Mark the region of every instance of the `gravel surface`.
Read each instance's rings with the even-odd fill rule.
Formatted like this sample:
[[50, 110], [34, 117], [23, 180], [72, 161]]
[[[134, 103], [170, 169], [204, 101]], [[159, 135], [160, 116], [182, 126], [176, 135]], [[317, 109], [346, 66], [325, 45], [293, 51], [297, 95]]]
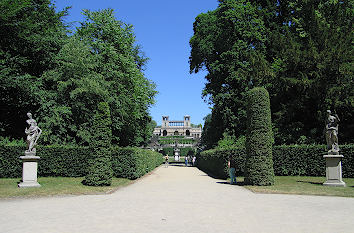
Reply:
[[22, 199], [0, 200], [0, 233], [7, 233], [51, 233], [122, 232], [126, 233], [163, 232], [224, 233], [233, 232], [248, 233], [276, 232], [335, 233], [354, 233], [354, 198], [295, 195], [265, 194], [255, 194], [240, 186], [227, 184], [224, 180], [213, 179], [194, 167], [169, 166], [168, 168], [161, 166], [153, 172], [130, 185], [108, 195], [94, 195]]

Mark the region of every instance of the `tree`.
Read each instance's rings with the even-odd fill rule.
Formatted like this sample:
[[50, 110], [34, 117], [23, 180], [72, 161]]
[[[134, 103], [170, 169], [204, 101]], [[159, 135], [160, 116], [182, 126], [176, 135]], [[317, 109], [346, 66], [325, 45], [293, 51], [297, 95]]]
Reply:
[[102, 11], [92, 12], [86, 9], [83, 14], [86, 18], [77, 31], [77, 36], [88, 44], [96, 58], [98, 63], [97, 71], [109, 85], [107, 88], [109, 95], [107, 101], [110, 107], [112, 119], [112, 124], [113, 142], [122, 146], [133, 145], [141, 145], [150, 136], [146, 130], [151, 119], [148, 113], [148, 108], [154, 103], [155, 89], [155, 84], [145, 78], [142, 72], [142, 68], [146, 61], [146, 58], [140, 54], [140, 48], [134, 45], [135, 41], [135, 37], [131, 25], [125, 24], [114, 17], [114, 13], [112, 9], [107, 9]]
[[40, 90], [44, 88], [40, 76], [53, 65], [53, 58], [59, 51], [66, 38], [66, 31], [65, 26], [62, 22], [62, 17], [67, 14], [67, 9], [61, 12], [56, 13], [54, 5], [48, 0], [16, 0], [12, 1], [8, 0], [0, 0], [0, 94], [0, 136], [9, 136], [13, 138], [19, 138], [23, 137], [23, 131], [26, 114], [29, 110], [35, 115], [41, 104]]
[[[278, 19], [273, 18], [272, 22], [277, 22], [276, 26], [270, 26], [268, 51], [269, 59], [273, 59], [272, 65], [275, 75], [274, 82], [270, 85], [271, 103], [274, 121], [277, 131], [276, 135], [278, 143], [293, 143], [304, 137], [310, 142], [324, 143], [323, 128], [326, 109], [336, 110], [343, 119], [341, 123], [349, 129], [341, 132], [342, 143], [354, 141], [350, 134], [354, 126], [351, 120], [354, 113], [354, 102], [353, 75], [352, 71], [353, 61], [352, 36], [351, 36], [353, 12], [353, 1], [320, 1], [310, 0], [305, 2], [291, 1], [282, 2], [276, 9]], [[275, 0], [272, 7], [276, 6]], [[270, 17], [268, 13], [268, 22]]]
[[353, 12], [353, 1], [321, 1], [317, 0], [301, 1], [290, 0], [286, 1], [278, 1], [274, 0], [266, 1], [254, 0], [246, 1], [227, 0], [221, 2], [216, 10], [197, 16], [194, 25], [194, 34], [190, 41], [191, 48], [190, 65], [190, 72], [197, 72], [204, 67], [208, 72], [206, 77], [207, 83], [204, 90], [204, 94], [217, 109], [213, 114], [218, 114], [223, 121], [215, 122], [225, 131], [236, 136], [245, 134], [245, 93], [252, 86], [264, 86], [270, 93], [275, 142], [279, 144], [285, 143], [290, 144], [300, 141], [323, 143], [324, 139], [322, 134], [323, 130], [324, 114], [326, 109], [335, 109], [339, 115], [343, 117], [342, 125], [346, 125], [349, 129], [342, 134], [342, 142], [352, 142], [350, 135], [351, 130], [354, 126], [351, 122], [354, 112], [354, 95], [352, 67], [353, 61], [352, 36], [351, 36]]
[[109, 83], [105, 81], [101, 74], [97, 73], [98, 65], [97, 59], [86, 44], [74, 36], [72, 36], [53, 59], [55, 63], [54, 68], [45, 72], [42, 76], [43, 83], [47, 88], [43, 91], [42, 103], [39, 109], [39, 116], [41, 121], [42, 127], [46, 129], [43, 133], [42, 140], [44, 144], [71, 144], [88, 145], [91, 139], [92, 117], [97, 108], [98, 103], [103, 99], [109, 99]]
[[214, 105], [211, 118], [216, 120], [213, 124], [218, 125], [221, 130], [209, 146], [215, 145], [222, 135], [222, 131], [227, 131], [229, 134], [237, 136], [244, 134], [246, 127], [246, 116], [244, 94], [249, 89], [248, 82], [261, 83], [265, 73], [269, 70], [264, 54], [266, 36], [264, 24], [259, 15], [256, 7], [247, 1], [220, 1], [219, 7], [215, 10], [204, 14], [200, 14], [196, 19], [193, 26], [194, 34], [190, 41], [191, 50], [190, 63], [190, 72], [197, 72], [205, 67], [208, 72], [206, 77], [207, 82], [203, 92], [205, 97], [209, 97], [210, 103]]
[[44, 144], [69, 144], [88, 145], [91, 139], [92, 115], [96, 110], [99, 102], [105, 100], [109, 105], [112, 120], [113, 142], [123, 146], [129, 145], [134, 146], [142, 145], [152, 134], [149, 124], [151, 120], [148, 109], [154, 103], [155, 89], [155, 84], [144, 77], [143, 70], [147, 60], [140, 48], [136, 43], [132, 27], [116, 19], [111, 9], [94, 12], [84, 10], [85, 20], [74, 35], [68, 36], [62, 17], [66, 15], [68, 8], [56, 14], [54, 5], [48, 0], [41, 1], [37, 0], [14, 1], [0, 0], [0, 43], [0, 81], [1, 87], [0, 103], [2, 107], [0, 114], [0, 136], [23, 137], [23, 130], [27, 111], [31, 111], [44, 130], [42, 138]]
[[205, 148], [206, 149], [210, 149], [217, 145], [217, 143], [220, 139], [222, 136], [223, 129], [221, 129], [220, 124], [216, 124], [218, 121], [212, 118], [216, 115], [208, 114], [204, 119], [205, 122], [201, 137], [201, 143]]

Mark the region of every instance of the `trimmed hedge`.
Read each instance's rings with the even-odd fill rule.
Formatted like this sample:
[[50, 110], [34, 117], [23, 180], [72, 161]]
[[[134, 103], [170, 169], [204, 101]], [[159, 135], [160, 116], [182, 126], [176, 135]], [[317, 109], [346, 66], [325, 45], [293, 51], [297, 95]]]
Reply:
[[[186, 147], [182, 148], [178, 148], [180, 149], [180, 156], [194, 155], [195, 153], [195, 149], [190, 147]], [[169, 156], [174, 156], [174, 148], [172, 147], [166, 147], [164, 148], [163, 149], [163, 154], [166, 155], [168, 153]]]
[[[274, 170], [275, 175], [280, 176], [325, 176], [325, 160], [323, 156], [326, 152], [326, 145], [285, 145], [281, 146], [274, 146], [272, 153], [273, 154]], [[245, 149], [234, 148], [232, 149], [216, 149], [204, 151], [198, 155], [197, 164], [198, 168], [219, 178], [224, 179], [228, 178], [227, 165], [228, 156], [229, 158], [230, 154], [236, 163], [236, 176], [244, 176], [245, 161], [246, 155]], [[344, 178], [354, 178], [354, 144], [350, 144], [348, 145], [340, 145], [340, 154], [344, 155], [342, 162], [342, 173]]]
[[197, 155], [197, 167], [202, 170], [211, 175], [217, 178], [225, 179], [229, 177], [227, 163], [230, 155], [232, 158], [235, 162], [236, 166], [236, 176], [244, 175], [245, 159], [246, 149], [233, 148], [231, 149], [213, 149], [204, 151]]
[[88, 171], [83, 182], [83, 184], [91, 186], [110, 186], [112, 182], [113, 173], [112, 168], [111, 145], [112, 135], [111, 124], [112, 126], [110, 111], [109, 107], [107, 102], [100, 102], [97, 107], [97, 111], [93, 117], [92, 136], [89, 146], [94, 153], [90, 154], [88, 161]]
[[[38, 167], [38, 176], [47, 176], [78, 177], [82, 177], [87, 174], [88, 166], [87, 164], [88, 156], [94, 152], [87, 147], [63, 146], [37, 146], [37, 155], [41, 157]], [[138, 148], [133, 148], [127, 152], [126, 148], [113, 147], [112, 152], [112, 157], [113, 171], [118, 171], [115, 169], [118, 159], [124, 163], [129, 163], [133, 167], [144, 167], [144, 163], [148, 164], [149, 169], [141, 169], [137, 174], [141, 175], [146, 174], [141, 171], [147, 172], [162, 164], [163, 159], [160, 153], [155, 152]], [[22, 177], [22, 161], [18, 158], [24, 155], [25, 146], [7, 145], [0, 145], [0, 178], [18, 178]], [[121, 166], [124, 168], [118, 172], [113, 174], [116, 177], [125, 177], [134, 179], [140, 176], [121, 176], [121, 174], [131, 174], [132, 168], [125, 166]], [[142, 160], [136, 160], [133, 153], [146, 154], [145, 156], [138, 155], [145, 158]], [[121, 150], [125, 152], [124, 160], [116, 157], [121, 155]], [[157, 165], [152, 169], [152, 164]], [[150, 161], [146, 161], [148, 157]], [[139, 166], [135, 164], [139, 162]]]
[[194, 142], [194, 140], [192, 139], [174, 139], [176, 140], [168, 139], [163, 139], [159, 140], [159, 143], [163, 145], [168, 144], [175, 144], [177, 140], [178, 145], [179, 144], [193, 144]]
[[[22, 175], [22, 163], [19, 157], [25, 155], [24, 152], [27, 148], [24, 146], [13, 146], [1, 145], [0, 148], [0, 178], [10, 178], [21, 177]], [[37, 146], [38, 153], [40, 151]]]
[[[323, 155], [327, 154], [326, 145], [294, 145], [292, 146], [276, 146], [273, 150], [273, 154], [274, 168], [276, 175], [287, 176], [325, 176], [325, 160], [323, 157]], [[342, 160], [342, 174], [344, 178], [354, 178], [354, 144], [350, 144], [348, 145], [340, 145], [340, 152], [344, 157]]]
[[163, 158], [160, 153], [155, 152], [138, 148], [118, 148], [118, 147], [113, 150], [112, 158], [112, 164], [113, 172], [116, 177], [121, 177], [130, 179], [134, 179], [138, 178], [151, 171], [155, 168], [163, 163]]
[[247, 124], [246, 147], [246, 154], [247, 154], [245, 166], [245, 183], [253, 185], [274, 185], [274, 173], [272, 155], [272, 146], [273, 138], [271, 121], [270, 100], [268, 91], [262, 87], [257, 87], [250, 90], [247, 97]]

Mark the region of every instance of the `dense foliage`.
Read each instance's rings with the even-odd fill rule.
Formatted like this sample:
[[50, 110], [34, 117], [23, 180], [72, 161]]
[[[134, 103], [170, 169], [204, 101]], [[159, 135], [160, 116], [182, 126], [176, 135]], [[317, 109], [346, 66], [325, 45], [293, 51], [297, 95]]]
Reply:
[[[191, 156], [195, 154], [195, 149], [191, 147], [181, 147], [183, 148], [178, 148], [180, 149], [179, 154], [181, 156], [186, 156], [191, 155]], [[173, 156], [175, 155], [174, 150], [176, 148], [172, 147], [164, 147], [162, 150], [162, 154], [165, 155]]]
[[117, 148], [113, 150], [113, 156], [112, 164], [114, 175], [117, 177], [121, 177], [130, 179], [134, 179], [138, 178], [151, 171], [158, 166], [162, 164], [163, 160], [162, 154], [148, 150], [142, 150], [144, 149], [125, 147], [127, 148]]
[[92, 136], [90, 144], [90, 148], [93, 153], [89, 153], [88, 166], [88, 171], [85, 177], [84, 184], [91, 186], [107, 186], [111, 185], [113, 173], [112, 169], [111, 144], [112, 138], [111, 121], [111, 117], [109, 107], [106, 102], [100, 102], [98, 105], [97, 111], [93, 119]]
[[63, 22], [63, 18], [67, 13], [67, 9], [57, 13], [54, 5], [48, 0], [41, 1], [35, 0], [14, 1], [0, 0], [0, 104], [2, 108], [0, 115], [0, 136], [18, 139], [24, 136], [26, 113], [30, 111], [42, 129], [41, 144], [67, 144], [88, 146], [91, 139], [92, 116], [96, 110], [98, 104], [103, 98], [109, 105], [111, 114], [113, 143], [123, 146], [140, 146], [151, 137], [153, 129], [148, 109], [154, 103], [155, 85], [144, 76], [143, 69], [147, 61], [136, 41], [132, 26], [124, 23], [115, 18], [113, 10], [109, 9], [93, 12], [86, 10], [82, 13], [85, 18], [76, 31], [70, 34]]
[[224, 132], [237, 137], [246, 134], [246, 113], [245, 94], [252, 86], [264, 86], [270, 93], [274, 135], [276, 144], [312, 143], [324, 143], [324, 138], [322, 134], [326, 109], [335, 110], [341, 119], [341, 126], [346, 128], [340, 132], [341, 143], [353, 142], [352, 132], [354, 128], [353, 120], [354, 114], [353, 55], [352, 39], [353, 1], [312, 0], [306, 1], [289, 0], [285, 1], [235, 0], [219, 0], [219, 5], [216, 10], [201, 14], [196, 18], [193, 26], [194, 34], [190, 41], [191, 51], [190, 60], [190, 72], [198, 72], [204, 68], [208, 72], [205, 78], [207, 82], [203, 93], [213, 105], [212, 114], [206, 118], [203, 142], [207, 149], [214, 147], [221, 138]]
[[[37, 154], [40, 158], [38, 168], [38, 175], [43, 176], [83, 177], [87, 174], [88, 166], [88, 156], [94, 152], [88, 147], [66, 146], [40, 146], [37, 150]], [[125, 177], [131, 179], [135, 179], [154, 169], [162, 163], [162, 157], [160, 153], [150, 151], [138, 148], [128, 148], [112, 147], [112, 161], [113, 175], [116, 177]], [[0, 178], [20, 178], [22, 175], [22, 163], [18, 156], [24, 155], [25, 146], [11, 145], [0, 145]]]
[[228, 148], [226, 149], [212, 149], [204, 151], [197, 155], [197, 167], [202, 170], [211, 175], [217, 178], [225, 179], [229, 177], [228, 168], [228, 160], [230, 155], [234, 161], [236, 165], [236, 176], [244, 175], [244, 169], [245, 165], [246, 153], [245, 149], [237, 148]]
[[62, 22], [62, 17], [66, 14], [66, 10], [56, 13], [54, 7], [49, 0], [17, 0], [13, 1], [7, 0], [0, 0], [0, 104], [1, 108], [0, 115], [0, 136], [10, 136], [13, 138], [18, 138], [23, 137], [23, 130], [25, 127], [26, 113], [30, 111], [35, 114], [42, 103], [42, 95], [41, 90], [45, 88], [41, 77], [44, 72], [54, 66], [54, 58], [64, 44], [67, 37], [65, 27]]
[[[274, 170], [275, 175], [280, 176], [321, 176], [325, 178], [326, 174], [325, 160], [323, 156], [326, 152], [326, 145], [283, 145], [281, 146], [274, 146], [272, 153], [273, 154]], [[197, 158], [197, 166], [202, 170], [208, 173], [212, 174], [218, 178], [226, 179], [228, 176], [227, 167], [227, 163], [229, 156], [232, 156], [236, 164], [236, 176], [244, 176], [246, 153], [245, 149], [239, 148], [229, 148], [227, 149], [213, 149], [204, 151], [199, 154]], [[354, 178], [354, 144], [349, 144], [347, 145], [340, 145], [341, 153], [345, 156], [342, 160], [342, 173], [344, 178]]]
[[274, 185], [274, 175], [272, 155], [272, 149], [273, 137], [272, 130], [269, 94], [265, 88], [253, 88], [248, 92], [247, 99], [247, 123], [246, 146], [246, 155], [247, 153], [245, 168], [245, 183], [253, 185]]

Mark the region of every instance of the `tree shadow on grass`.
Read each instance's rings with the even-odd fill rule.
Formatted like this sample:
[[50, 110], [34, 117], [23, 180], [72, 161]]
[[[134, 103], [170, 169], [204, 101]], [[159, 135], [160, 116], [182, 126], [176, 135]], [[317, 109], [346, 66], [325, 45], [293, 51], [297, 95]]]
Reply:
[[303, 183], [307, 183], [317, 185], [321, 185], [322, 187], [323, 183], [321, 182], [317, 182], [303, 181], [299, 180], [295, 182]]

